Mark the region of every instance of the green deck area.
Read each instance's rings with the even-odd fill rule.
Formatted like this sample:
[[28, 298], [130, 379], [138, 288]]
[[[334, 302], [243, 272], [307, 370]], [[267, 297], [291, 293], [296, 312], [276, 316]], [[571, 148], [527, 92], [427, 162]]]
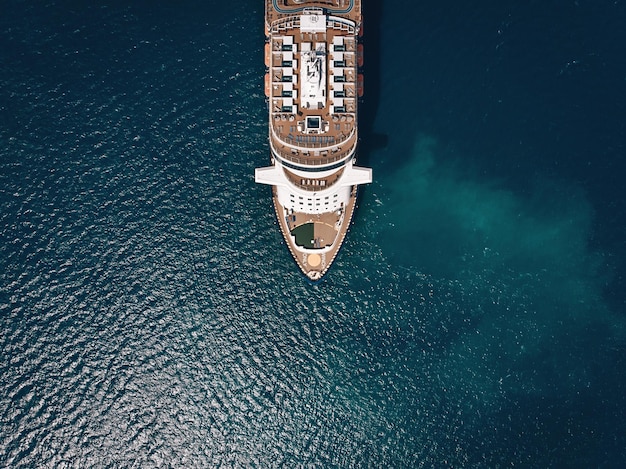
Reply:
[[291, 234], [295, 237], [295, 241], [296, 245], [307, 248], [311, 248], [313, 246], [314, 234], [314, 222], [309, 222], [298, 226], [291, 230]]

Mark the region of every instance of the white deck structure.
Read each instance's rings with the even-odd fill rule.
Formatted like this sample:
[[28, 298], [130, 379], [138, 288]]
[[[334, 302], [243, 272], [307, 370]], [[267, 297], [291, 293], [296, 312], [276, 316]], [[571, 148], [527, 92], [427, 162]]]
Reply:
[[302, 44], [300, 76], [302, 85], [301, 106], [306, 109], [323, 109], [326, 104], [326, 43], [315, 43], [315, 49], [311, 50], [311, 43]]

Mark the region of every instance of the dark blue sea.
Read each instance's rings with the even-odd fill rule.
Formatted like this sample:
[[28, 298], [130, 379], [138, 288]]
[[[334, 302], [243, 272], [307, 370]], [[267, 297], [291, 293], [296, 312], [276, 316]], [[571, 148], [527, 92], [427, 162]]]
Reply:
[[3, 0], [0, 21], [0, 468], [204, 468], [208, 467], [465, 468], [626, 468], [626, 2], [622, 0], [528, 0], [415, 2], [365, 0], [365, 101], [361, 108], [360, 164], [374, 168], [374, 183], [362, 189], [352, 229], [335, 264], [321, 283], [308, 284], [290, 257], [274, 217], [269, 187], [254, 184], [254, 168], [268, 164], [267, 113], [263, 90], [263, 2]]

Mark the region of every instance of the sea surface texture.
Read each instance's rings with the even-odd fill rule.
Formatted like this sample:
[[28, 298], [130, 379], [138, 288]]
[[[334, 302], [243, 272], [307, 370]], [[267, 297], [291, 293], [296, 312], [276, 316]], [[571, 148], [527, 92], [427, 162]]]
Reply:
[[267, 113], [263, 90], [263, 2], [4, 0], [0, 26], [0, 468], [245, 467], [429, 468], [433, 467], [626, 468], [626, 200], [624, 187], [626, 146], [626, 2], [621, 0], [448, 2], [365, 1], [366, 99], [362, 107], [360, 163], [374, 169], [374, 183], [362, 189], [352, 229], [335, 264], [321, 283], [308, 284], [292, 260], [275, 220], [268, 187], [254, 184], [254, 168], [268, 164]]

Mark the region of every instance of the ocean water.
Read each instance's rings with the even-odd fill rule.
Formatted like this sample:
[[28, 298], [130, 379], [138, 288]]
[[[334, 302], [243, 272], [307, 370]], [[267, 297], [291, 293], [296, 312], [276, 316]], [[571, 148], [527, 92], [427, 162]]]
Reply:
[[268, 187], [253, 184], [254, 168], [269, 162], [263, 82], [263, 2], [101, 2], [6, 0], [0, 20], [0, 467], [624, 467], [626, 463], [626, 293], [626, 200], [623, 188], [626, 102], [626, 5], [623, 1], [431, 2], [371, 1], [366, 6], [366, 100], [362, 108], [360, 163], [374, 168], [374, 184], [363, 188], [351, 233], [329, 274], [317, 285], [307, 283], [291, 259], [274, 219]]

